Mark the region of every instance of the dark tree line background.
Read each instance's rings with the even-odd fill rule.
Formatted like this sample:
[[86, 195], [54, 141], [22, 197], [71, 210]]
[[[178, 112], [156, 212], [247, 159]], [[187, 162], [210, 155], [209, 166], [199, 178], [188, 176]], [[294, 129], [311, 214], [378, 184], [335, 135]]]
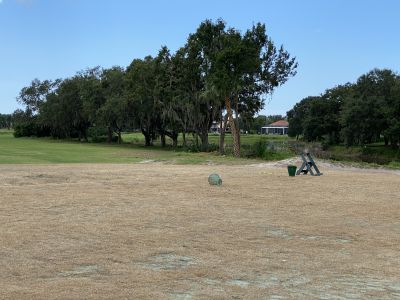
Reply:
[[0, 114], [0, 128], [6, 129], [10, 130], [13, 125], [13, 116], [10, 114]]
[[359, 145], [364, 145], [380, 141], [383, 137], [385, 145], [398, 149], [400, 140], [400, 76], [390, 69], [375, 69], [358, 78], [357, 83], [349, 83], [329, 89], [323, 94], [319, 96], [305, 98], [295, 105], [287, 114], [289, 125], [289, 135], [297, 138], [301, 137], [308, 141], [323, 141], [329, 144], [336, 144], [343, 143], [348, 146]]
[[[208, 134], [213, 121], [217, 121], [223, 126], [228, 124], [232, 132], [234, 152], [235, 156], [240, 156], [240, 129], [263, 108], [265, 97], [296, 74], [297, 63], [282, 46], [277, 48], [267, 34], [265, 25], [258, 23], [243, 33], [233, 28], [228, 28], [223, 20], [212, 21], [206, 20], [200, 24], [195, 33], [190, 34], [185, 45], [172, 54], [166, 46], [161, 48], [156, 57], [148, 56], [143, 59], [134, 59], [127, 68], [115, 67], [104, 69], [98, 67], [79, 72], [71, 78], [41, 81], [36, 79], [32, 81], [31, 85], [22, 89], [17, 99], [25, 108], [14, 113], [14, 122], [15, 136], [51, 136], [55, 138], [77, 138], [81, 140], [88, 140], [88, 134], [98, 131], [104, 131], [110, 143], [116, 136], [118, 143], [122, 142], [121, 132], [130, 129], [139, 129], [145, 137], [146, 146], [151, 146], [156, 138], [160, 137], [162, 146], [165, 146], [167, 137], [172, 139], [174, 147], [178, 145], [178, 137], [180, 133], [185, 147], [187, 134], [193, 134], [202, 151], [208, 151]], [[220, 152], [224, 154], [224, 134], [220, 134]]]

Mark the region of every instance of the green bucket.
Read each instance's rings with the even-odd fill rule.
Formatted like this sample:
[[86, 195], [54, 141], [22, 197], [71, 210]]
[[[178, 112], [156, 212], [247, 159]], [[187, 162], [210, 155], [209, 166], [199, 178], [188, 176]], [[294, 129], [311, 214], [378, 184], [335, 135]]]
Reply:
[[288, 165], [288, 172], [289, 176], [290, 176], [294, 177], [296, 174], [297, 166], [293, 165]]

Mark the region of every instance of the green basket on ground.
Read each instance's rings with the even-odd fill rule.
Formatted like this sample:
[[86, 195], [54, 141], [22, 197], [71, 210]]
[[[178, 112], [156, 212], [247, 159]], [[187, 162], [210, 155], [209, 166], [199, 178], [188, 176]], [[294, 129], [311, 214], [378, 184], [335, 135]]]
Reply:
[[219, 186], [222, 185], [222, 181], [221, 177], [217, 174], [212, 174], [208, 177], [208, 181], [210, 185], [215, 185]]
[[288, 168], [287, 166], [289, 176], [294, 177], [296, 174], [297, 166], [293, 165], [288, 165]]

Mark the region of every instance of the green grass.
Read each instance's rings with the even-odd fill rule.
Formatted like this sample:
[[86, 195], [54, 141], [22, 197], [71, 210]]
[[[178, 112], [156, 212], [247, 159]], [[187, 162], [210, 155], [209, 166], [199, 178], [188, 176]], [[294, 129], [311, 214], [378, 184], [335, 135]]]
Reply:
[[[186, 164], [206, 164], [210, 163], [221, 164], [244, 164], [256, 162], [258, 160], [242, 159], [236, 159], [230, 156], [221, 156], [216, 153], [192, 153], [179, 150], [175, 151], [169, 147], [165, 149], [156, 146], [151, 148], [147, 148], [141, 145], [131, 144], [115, 145], [88, 143], [83, 143], [61, 140], [56, 140], [45, 138], [14, 138], [11, 132], [2, 132], [0, 135], [0, 164], [42, 164], [65, 163], [135, 163], [149, 160], [167, 163]], [[132, 137], [140, 138], [139, 134], [133, 134]]]
[[27, 138], [15, 138], [10, 134], [0, 134], [0, 163], [4, 164], [7, 163], [13, 164], [24, 163], [88, 163], [97, 162], [133, 162], [140, 161], [135, 156], [123, 155], [125, 149], [105, 145], [85, 144], [47, 139]]
[[366, 147], [356, 146], [350, 147], [340, 146], [331, 146], [327, 151], [331, 158], [341, 161], [352, 161], [370, 163], [381, 165], [388, 165], [395, 166], [399, 164], [400, 158], [400, 150], [387, 147], [382, 143], [378, 144], [376, 143], [371, 145], [367, 145]]
[[[241, 137], [241, 145], [252, 145], [261, 139], [272, 141], [288, 141], [293, 139], [286, 136], [276, 135], [272, 135], [264, 136], [266, 135], [246, 134], [248, 135], [243, 134]], [[123, 133], [122, 138], [125, 143], [140, 144], [144, 144], [145, 140], [144, 141], [144, 136], [140, 133]], [[209, 134], [209, 144], [219, 145], [219, 134]], [[232, 145], [232, 134], [226, 134], [225, 139], [225, 144]], [[186, 136], [187, 143], [189, 144], [194, 142], [193, 136], [190, 134]], [[178, 138], [178, 144], [182, 144], [182, 135], [180, 134]], [[167, 144], [171, 145], [172, 141], [167, 138]], [[155, 141], [155, 145], [159, 145], [159, 140]]]
[[[154, 147], [143, 147], [144, 141], [143, 135], [139, 133], [127, 133], [123, 134], [124, 144], [120, 145], [114, 144], [84, 143], [46, 138], [14, 138], [11, 131], [0, 130], [0, 164], [42, 164], [65, 163], [136, 163], [146, 161], [180, 164], [245, 164], [256, 163], [267, 160], [280, 160], [295, 156], [292, 152], [285, 148], [275, 151], [266, 151], [263, 159], [235, 158], [229, 154], [232, 150], [232, 137], [228, 134], [225, 140], [228, 155], [220, 156], [217, 152], [203, 153], [187, 152], [179, 146], [176, 150], [171, 147], [161, 148], [158, 140]], [[357, 147], [347, 148], [343, 146], [331, 146], [324, 154], [322, 158], [338, 161], [360, 164], [360, 166], [375, 167], [382, 165], [388, 168], [400, 169], [400, 152], [379, 144], [367, 148]], [[284, 136], [241, 135], [242, 155], [254, 155], [254, 144], [261, 140], [279, 146], [292, 139]], [[218, 145], [220, 136], [210, 134], [209, 139], [210, 144]], [[190, 134], [187, 138], [188, 144], [193, 143], [193, 138]], [[171, 144], [171, 140], [167, 138], [167, 144]], [[179, 145], [183, 141], [179, 137]]]
[[388, 166], [389, 168], [394, 169], [400, 169], [400, 161], [393, 161], [389, 163]]
[[8, 135], [13, 133], [13, 131], [11, 130], [4, 129], [0, 129], [0, 135]]

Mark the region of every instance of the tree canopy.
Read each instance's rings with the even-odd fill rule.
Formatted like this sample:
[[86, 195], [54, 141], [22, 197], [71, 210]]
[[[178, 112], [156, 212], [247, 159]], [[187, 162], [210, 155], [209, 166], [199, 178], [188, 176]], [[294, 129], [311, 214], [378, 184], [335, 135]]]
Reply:
[[390, 145], [395, 148], [399, 148], [400, 136], [400, 76], [391, 70], [385, 69], [374, 69], [358, 78], [356, 82], [338, 86], [328, 90], [320, 96], [305, 98], [295, 105], [287, 114], [289, 122], [289, 136], [301, 136], [308, 141], [325, 141], [331, 144], [344, 143], [349, 146], [354, 145], [363, 145], [375, 142], [383, 137], [386, 145]]
[[[178, 142], [178, 135], [182, 133], [184, 146], [186, 142], [185, 135], [190, 134], [200, 138], [200, 148], [204, 151], [208, 151], [208, 135], [212, 123], [216, 121], [228, 123], [234, 139], [234, 154], [240, 157], [240, 127], [244, 125], [243, 120], [252, 119], [263, 107], [265, 97], [296, 74], [297, 62], [282, 46], [277, 47], [267, 34], [265, 24], [257, 23], [243, 33], [235, 28], [229, 27], [220, 19], [214, 22], [208, 19], [201, 23], [195, 32], [189, 35], [185, 44], [173, 53], [165, 46], [161, 47], [156, 56], [147, 56], [143, 59], [135, 58], [127, 68], [117, 66], [107, 69], [97, 67], [78, 72], [75, 76], [61, 80], [33, 80], [31, 85], [22, 89], [17, 100], [25, 106], [24, 121], [20, 122], [18, 135], [39, 133], [59, 138], [77, 138], [87, 141], [89, 128], [101, 127], [106, 129], [109, 143], [115, 133], [118, 137], [118, 142], [122, 142], [121, 132], [127, 128], [139, 129], [143, 133], [147, 146], [151, 146], [155, 138], [160, 137], [164, 147], [166, 137], [171, 138], [175, 147]], [[224, 134], [221, 134], [221, 153], [223, 153], [223, 142]], [[25, 126], [35, 130], [22, 131]]]

